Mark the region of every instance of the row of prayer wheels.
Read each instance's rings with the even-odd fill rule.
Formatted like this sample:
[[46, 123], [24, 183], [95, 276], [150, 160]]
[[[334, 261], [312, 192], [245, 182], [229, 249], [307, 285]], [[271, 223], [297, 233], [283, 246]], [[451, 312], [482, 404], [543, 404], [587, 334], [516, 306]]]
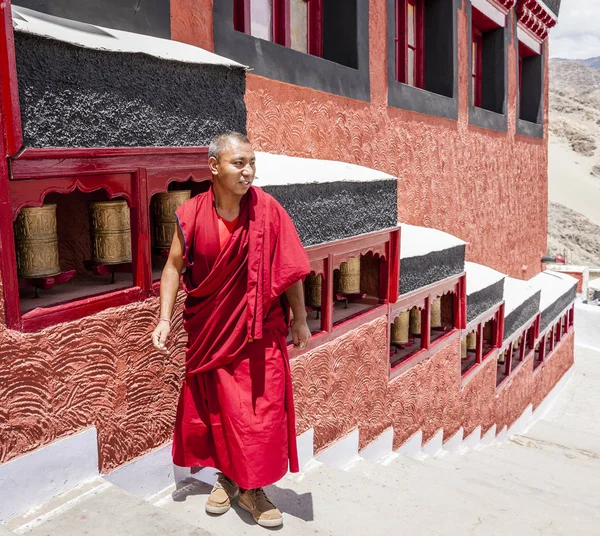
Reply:
[[[361, 274], [360, 265], [360, 257], [350, 257], [347, 262], [340, 263], [338, 289], [341, 294], [349, 295], [360, 294], [360, 278]], [[321, 308], [322, 288], [323, 278], [321, 274], [311, 274], [305, 279], [306, 297], [306, 304], [310, 307], [318, 309]]]
[[[26, 207], [21, 210], [14, 224], [17, 270], [19, 277], [28, 278], [50, 277], [60, 273], [56, 209], [56, 204], [46, 204], [41, 207]], [[91, 244], [91, 263], [99, 265], [114, 265], [132, 262], [130, 211], [126, 201], [122, 200], [89, 202], [88, 207]], [[154, 246], [158, 248], [169, 248], [175, 229], [176, 222], [175, 211], [184, 201], [190, 198], [192, 191], [187, 190], [156, 194], [153, 199], [154, 231]]]
[[[410, 335], [417, 336], [421, 336], [421, 310], [415, 307], [408, 311], [401, 312], [395, 319], [391, 329], [391, 342], [398, 345], [405, 344], [409, 342]], [[441, 303], [441, 298], [438, 298], [432, 302], [431, 309], [431, 328], [438, 328], [442, 326]]]

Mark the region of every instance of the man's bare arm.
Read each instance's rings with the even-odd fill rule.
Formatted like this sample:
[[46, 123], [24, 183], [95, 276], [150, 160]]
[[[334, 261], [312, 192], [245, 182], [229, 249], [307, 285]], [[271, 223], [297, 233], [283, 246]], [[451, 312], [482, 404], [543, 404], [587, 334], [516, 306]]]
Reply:
[[294, 320], [291, 328], [294, 345], [302, 348], [306, 347], [310, 339], [311, 334], [307, 324], [307, 316], [304, 299], [304, 291], [302, 282], [300, 279], [285, 292], [293, 314]]
[[177, 294], [179, 288], [180, 278], [184, 265], [183, 252], [184, 254], [184, 241], [181, 229], [177, 226], [172, 242], [168, 258], [162, 273], [160, 287], [160, 316], [152, 336], [153, 343], [156, 348], [166, 352], [167, 350], [165, 343], [170, 332], [170, 322]]

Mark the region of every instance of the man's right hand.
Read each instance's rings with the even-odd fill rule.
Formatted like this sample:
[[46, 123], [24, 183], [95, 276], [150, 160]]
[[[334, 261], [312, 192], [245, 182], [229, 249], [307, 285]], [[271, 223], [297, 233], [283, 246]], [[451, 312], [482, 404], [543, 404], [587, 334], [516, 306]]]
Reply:
[[159, 321], [155, 329], [152, 334], [152, 341], [155, 348], [163, 352], [169, 354], [168, 350], [166, 346], [166, 342], [170, 332], [170, 323], [163, 321]]

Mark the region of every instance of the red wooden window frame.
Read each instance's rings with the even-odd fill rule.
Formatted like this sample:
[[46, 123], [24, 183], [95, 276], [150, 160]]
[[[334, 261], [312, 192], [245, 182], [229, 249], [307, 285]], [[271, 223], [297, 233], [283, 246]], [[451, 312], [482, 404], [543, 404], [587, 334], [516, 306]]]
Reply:
[[[324, 287], [323, 294], [327, 297], [322, 303], [321, 311], [323, 331], [313, 335], [307, 347], [301, 350], [289, 345], [290, 358], [294, 358], [321, 345], [331, 341], [343, 334], [373, 320], [387, 316], [389, 311], [389, 302], [395, 300], [398, 294], [399, 283], [400, 228], [393, 228], [305, 248], [311, 263], [311, 271], [322, 274], [324, 278], [323, 283]], [[371, 309], [334, 324], [333, 319], [334, 284], [334, 271], [339, 268], [341, 263], [346, 261], [352, 256], [361, 255], [371, 253], [380, 257], [380, 304]]]
[[[395, 39], [396, 47], [396, 77], [399, 82], [419, 88], [424, 89], [424, 0], [396, 0], [396, 35]], [[409, 44], [409, 20], [408, 13], [409, 5], [413, 6], [414, 12], [414, 44]], [[414, 83], [410, 85], [409, 70], [409, 50], [412, 50], [414, 54], [414, 61], [412, 77]]]
[[[406, 360], [393, 367], [388, 363], [390, 380], [402, 374], [408, 369], [424, 360], [440, 349], [444, 343], [448, 343], [458, 335], [460, 329], [464, 329], [466, 325], [466, 274], [463, 273], [429, 285], [398, 297], [396, 301], [390, 304], [389, 319], [388, 325], [392, 323], [401, 312], [409, 310], [416, 306], [423, 304], [421, 328], [422, 335], [421, 344], [421, 349]], [[455, 296], [454, 307], [454, 329], [431, 343], [430, 337], [430, 315], [431, 303], [438, 297], [449, 292], [453, 292]]]
[[[501, 348], [504, 334], [504, 303], [501, 304], [488, 310], [470, 322], [461, 333], [461, 339], [471, 332], [476, 331], [477, 336], [476, 357], [476, 362], [461, 375], [463, 380], [470, 378], [483, 362], [494, 353], [494, 350]], [[495, 328], [494, 338], [491, 349], [485, 354], [483, 352], [483, 333], [484, 325], [490, 321], [494, 322]]]
[[[28, 332], [40, 330], [52, 325], [78, 319], [108, 308], [142, 300], [154, 294], [152, 286], [150, 237], [150, 200], [155, 193], [167, 191], [170, 182], [193, 180], [199, 182], [210, 179], [210, 173], [207, 166], [208, 151], [206, 147], [152, 147], [148, 148], [68, 149], [27, 149], [11, 160], [11, 179], [5, 179], [0, 189], [7, 197], [7, 205], [0, 207], [2, 243], [12, 245], [2, 250], [2, 276], [4, 284], [5, 310], [6, 323], [9, 328]], [[126, 199], [131, 211], [131, 224], [133, 243], [133, 286], [122, 290], [73, 300], [50, 307], [37, 309], [21, 315], [20, 308], [14, 246], [12, 239], [12, 223], [24, 206], [41, 206], [49, 193], [68, 194], [76, 189], [85, 192], [105, 190], [110, 198], [121, 197]], [[0, 176], [8, 177], [0, 168]]]
[[[471, 52], [472, 56], [471, 69], [472, 93], [471, 97], [474, 106], [481, 107], [482, 101], [483, 64], [482, 59], [482, 53], [483, 35], [481, 30], [474, 25], [472, 31]], [[473, 51], [475, 51], [475, 54], [473, 58]]]
[[[308, 5], [307, 48], [309, 54], [320, 57], [323, 55], [322, 37], [323, 27], [323, 0], [304, 0]], [[291, 47], [290, 6], [290, 0], [271, 0], [272, 16], [272, 32], [271, 41], [282, 46]], [[250, 35], [251, 31], [250, 2], [253, 0], [233, 0], [233, 15], [234, 29]]]

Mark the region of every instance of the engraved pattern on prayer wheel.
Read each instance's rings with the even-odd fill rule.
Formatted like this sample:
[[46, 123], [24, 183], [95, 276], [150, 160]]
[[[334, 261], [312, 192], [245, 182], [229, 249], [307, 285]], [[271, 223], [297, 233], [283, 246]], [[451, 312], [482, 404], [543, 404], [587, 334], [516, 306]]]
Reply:
[[474, 332], [467, 334], [466, 340], [467, 346], [467, 350], [476, 350], [477, 337], [475, 332]]
[[191, 190], [179, 190], [163, 193], [159, 193], [153, 196], [152, 206], [154, 221], [154, 232], [153, 237], [154, 243], [154, 247], [164, 249], [170, 248], [176, 227], [177, 219], [174, 212], [186, 201], [191, 198]]
[[391, 334], [391, 342], [397, 344], [404, 344], [408, 343], [409, 339], [409, 326], [410, 312], [406, 311], [401, 313], [394, 321], [392, 325]]
[[94, 264], [118, 264], [131, 262], [132, 258], [130, 221], [130, 212], [126, 201], [120, 200], [113, 201], [89, 202], [89, 208], [91, 239], [91, 259]]
[[48, 204], [41, 207], [26, 207], [21, 210], [14, 224], [14, 233], [15, 239], [17, 271], [19, 276], [24, 278], [47, 277], [59, 274], [61, 271], [59, 261], [56, 210], [56, 204]]
[[432, 302], [431, 309], [431, 328], [438, 328], [442, 326], [441, 307], [441, 298], [438, 298]]
[[315, 308], [321, 308], [322, 286], [322, 275], [320, 274], [316, 275], [310, 274], [306, 278], [305, 282], [306, 294], [306, 302], [308, 306]]
[[414, 335], [421, 335], [421, 311], [416, 307], [410, 310], [410, 333]]
[[360, 294], [360, 257], [352, 257], [346, 262], [342, 262], [340, 266], [339, 291], [343, 294]]
[[461, 340], [461, 358], [466, 358], [467, 356], [467, 341], [466, 337], [463, 337]]

